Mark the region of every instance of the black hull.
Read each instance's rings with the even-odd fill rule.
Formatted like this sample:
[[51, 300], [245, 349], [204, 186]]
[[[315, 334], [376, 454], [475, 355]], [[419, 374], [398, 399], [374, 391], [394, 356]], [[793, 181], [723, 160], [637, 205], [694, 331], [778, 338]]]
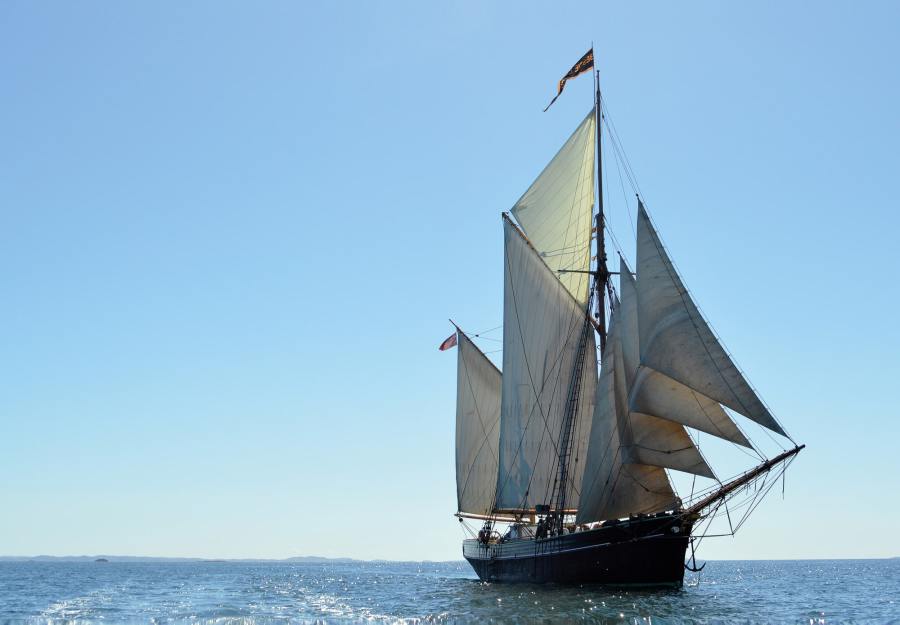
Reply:
[[634, 520], [603, 528], [539, 540], [531, 539], [518, 539], [484, 546], [476, 540], [465, 540], [463, 547], [464, 556], [482, 581], [579, 584], [599, 584], [615, 586], [680, 587], [683, 582], [685, 553], [688, 545], [691, 528], [679, 518], [668, 515]]

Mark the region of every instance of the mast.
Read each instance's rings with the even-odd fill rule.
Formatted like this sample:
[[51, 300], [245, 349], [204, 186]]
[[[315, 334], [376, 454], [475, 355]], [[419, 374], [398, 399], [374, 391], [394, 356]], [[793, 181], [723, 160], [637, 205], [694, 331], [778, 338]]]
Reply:
[[575, 359], [573, 372], [568, 391], [564, 418], [562, 423], [558, 458], [558, 470], [556, 500], [553, 510], [556, 512], [556, 530], [558, 534], [562, 534], [563, 525], [567, 501], [566, 500], [569, 478], [569, 464], [573, 443], [573, 436], [578, 415], [578, 410], [582, 388], [582, 374], [591, 328], [589, 321], [590, 305], [589, 299], [587, 316], [582, 323]]
[[597, 261], [594, 286], [598, 302], [596, 314], [599, 326], [600, 346], [601, 354], [605, 352], [607, 331], [605, 311], [605, 297], [606, 285], [609, 275], [606, 264], [605, 233], [605, 224], [603, 200], [602, 156], [601, 143], [602, 127], [601, 96], [599, 80], [599, 70], [595, 70], [595, 116], [597, 179], [598, 200], [597, 202], [598, 210], [595, 220], [596, 225]]
[[[568, 391], [565, 413], [561, 429], [558, 456], [558, 471], [554, 507], [556, 532], [562, 535], [566, 506], [566, 499], [569, 477], [569, 464], [573, 442], [573, 438], [581, 391], [581, 380], [588, 338], [592, 323], [590, 318], [592, 298], [589, 296], [585, 319], [580, 334], [572, 376]], [[604, 228], [602, 182], [601, 129], [599, 70], [595, 74], [595, 122], [598, 192], [598, 212], [595, 218], [597, 242], [597, 268], [595, 273], [594, 288], [598, 297], [597, 310], [598, 325], [593, 326], [599, 331], [601, 354], [605, 351], [606, 342], [605, 291], [608, 274], [606, 263]]]

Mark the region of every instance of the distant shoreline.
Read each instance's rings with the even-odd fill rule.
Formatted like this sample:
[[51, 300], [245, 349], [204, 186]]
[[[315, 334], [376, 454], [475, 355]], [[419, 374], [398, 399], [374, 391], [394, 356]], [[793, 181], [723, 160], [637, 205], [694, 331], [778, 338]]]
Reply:
[[250, 558], [219, 558], [183, 557], [125, 556], [119, 556], [103, 554], [96, 555], [68, 556], [51, 556], [47, 555], [31, 556], [0, 556], [0, 562], [95, 562], [99, 560], [105, 560], [111, 563], [117, 562], [132, 563], [275, 563], [373, 563], [406, 562], [436, 563], [447, 562], [464, 562], [464, 560], [433, 561], [429, 560], [415, 561], [410, 561], [375, 559], [368, 560], [340, 557], [333, 558], [316, 556], [299, 556], [280, 559]]
[[[368, 560], [342, 557], [334, 558], [315, 556], [301, 556], [279, 559], [251, 558], [213, 558], [189, 557], [120, 556], [97, 554], [99, 555], [67, 556], [51, 556], [47, 555], [31, 556], [0, 556], [0, 562], [40, 562], [93, 563], [98, 561], [106, 561], [110, 563], [258, 563], [323, 563], [418, 563], [427, 564], [450, 563], [464, 563], [464, 560], [396, 560], [376, 559]], [[859, 560], [899, 560], [900, 556], [886, 557], [829, 558], [771, 559], [737, 560], [708, 560], [715, 562], [751, 562], [762, 561], [783, 562], [787, 561], [804, 562]]]

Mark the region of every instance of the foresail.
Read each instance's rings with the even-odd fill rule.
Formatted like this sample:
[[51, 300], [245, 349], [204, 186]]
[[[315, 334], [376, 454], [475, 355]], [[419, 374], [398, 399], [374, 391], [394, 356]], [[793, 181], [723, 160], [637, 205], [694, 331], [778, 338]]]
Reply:
[[596, 397], [581, 492], [576, 519], [578, 523], [625, 517], [634, 513], [659, 511], [676, 507], [677, 499], [664, 470], [660, 467], [634, 463], [630, 457], [626, 432], [628, 427], [627, 398], [621, 395], [627, 383], [621, 379], [623, 366], [616, 366], [616, 360], [621, 358], [621, 350], [614, 347], [618, 336], [618, 324], [615, 312], [610, 317], [609, 339], [596, 389]]
[[779, 434], [787, 436], [742, 375], [703, 318], [676, 272], [643, 207], [639, 206], [637, 238], [637, 286], [639, 317], [641, 363], [728, 407]]
[[[500, 428], [499, 469], [497, 476], [497, 510], [520, 510], [550, 503], [558, 470], [558, 447], [569, 387], [575, 367], [577, 349], [586, 315], [585, 310], [571, 295], [509, 219], [504, 219], [505, 252], [503, 354], [503, 371]], [[596, 352], [591, 331], [583, 369], [575, 437], [576, 442], [586, 440], [593, 406], [593, 389], [596, 384]], [[569, 501], [577, 501], [583, 463], [583, 445], [574, 447], [570, 469]]]
[[458, 508], [460, 512], [485, 515], [490, 514], [494, 500], [498, 462], [499, 428], [501, 393], [501, 374], [493, 364], [463, 332], [459, 331], [456, 430], [456, 469]]
[[587, 301], [590, 280], [588, 273], [557, 273], [561, 269], [586, 272], [590, 269], [590, 254], [594, 193], [595, 114], [592, 110], [511, 210], [518, 223], [547, 265], [575, 298], [584, 305]]

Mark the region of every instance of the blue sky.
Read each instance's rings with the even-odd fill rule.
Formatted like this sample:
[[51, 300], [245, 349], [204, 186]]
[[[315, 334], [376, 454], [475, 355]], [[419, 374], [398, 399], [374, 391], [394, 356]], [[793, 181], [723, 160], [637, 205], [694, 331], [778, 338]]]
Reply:
[[[591, 80], [574, 80], [548, 114], [541, 113], [562, 73], [594, 42], [606, 100], [655, 221], [694, 296], [769, 405], [797, 440], [810, 445], [788, 473], [785, 498], [772, 494], [736, 537], [704, 543], [703, 558], [900, 556], [896, 534], [899, 425], [892, 394], [898, 378], [897, 183], [900, 130], [896, 32], [900, 11], [895, 3], [691, 3], [447, 3], [27, 2], [0, 3], [0, 345], [0, 553], [13, 555], [98, 553], [214, 557], [283, 557], [308, 554], [399, 559], [459, 558], [453, 467], [455, 354], [436, 351], [452, 318], [471, 331], [501, 325], [502, 245], [500, 213], [511, 206], [591, 106]], [[632, 260], [627, 212], [616, 172], [607, 168], [611, 223]]]

